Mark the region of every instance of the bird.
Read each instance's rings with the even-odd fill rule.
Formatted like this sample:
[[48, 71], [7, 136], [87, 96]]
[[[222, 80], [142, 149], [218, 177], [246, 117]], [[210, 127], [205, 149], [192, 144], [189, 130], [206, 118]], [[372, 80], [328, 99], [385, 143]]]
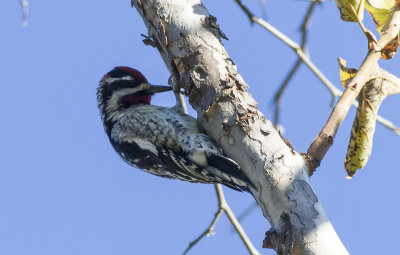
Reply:
[[141, 72], [133, 68], [124, 66], [117, 66], [103, 76], [97, 89], [97, 102], [104, 128], [110, 142], [114, 149], [127, 164], [157, 176], [195, 183], [221, 184], [238, 191], [248, 191], [251, 183], [235, 161], [224, 155], [222, 150], [211, 137], [204, 133], [199, 127], [196, 119], [184, 113], [182, 107], [178, 105], [170, 107], [151, 105], [151, 99], [154, 94], [173, 90], [170, 86], [151, 85]]

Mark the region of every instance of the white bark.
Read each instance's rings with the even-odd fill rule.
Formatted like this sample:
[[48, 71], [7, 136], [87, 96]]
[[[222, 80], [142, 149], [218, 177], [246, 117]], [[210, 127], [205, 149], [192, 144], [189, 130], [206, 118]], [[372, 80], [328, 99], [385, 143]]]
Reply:
[[149, 35], [154, 41], [170, 71], [184, 86], [191, 104], [197, 112], [200, 125], [220, 144], [227, 155], [237, 161], [245, 173], [255, 185], [255, 189], [251, 189], [253, 195], [272, 227], [267, 236], [271, 246], [280, 254], [348, 254], [330, 223], [309, 182], [308, 169], [302, 157], [286, 144], [274, 127], [257, 108], [256, 103], [247, 90], [247, 86], [219, 40], [225, 36], [220, 30], [214, 17], [210, 15], [199, 0], [131, 0], [133, 4], [141, 15], [148, 29]]

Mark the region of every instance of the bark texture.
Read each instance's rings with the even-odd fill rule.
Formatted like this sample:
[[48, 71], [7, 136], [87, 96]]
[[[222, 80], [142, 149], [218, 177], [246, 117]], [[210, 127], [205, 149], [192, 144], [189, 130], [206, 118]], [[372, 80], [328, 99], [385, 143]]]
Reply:
[[258, 109], [257, 104], [247, 90], [247, 86], [220, 41], [226, 37], [217, 24], [215, 17], [211, 16], [199, 0], [132, 0], [132, 4], [142, 17], [148, 29], [149, 36], [160, 52], [170, 71], [184, 88], [191, 104], [197, 112], [200, 126], [220, 144], [227, 155], [237, 161], [245, 173], [255, 185], [251, 190], [265, 217], [272, 226], [264, 242], [264, 247], [273, 248], [279, 254], [348, 254], [330, 223], [309, 182], [307, 166], [301, 156], [291, 148]]

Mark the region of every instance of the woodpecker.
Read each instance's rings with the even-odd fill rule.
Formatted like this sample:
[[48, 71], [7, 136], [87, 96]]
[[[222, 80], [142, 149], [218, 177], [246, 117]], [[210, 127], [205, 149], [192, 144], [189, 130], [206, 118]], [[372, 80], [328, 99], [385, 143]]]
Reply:
[[172, 90], [171, 86], [158, 86], [149, 84], [144, 75], [137, 70], [129, 67], [118, 66], [103, 76], [99, 83], [97, 91], [97, 101], [105, 131], [113, 147], [123, 160], [132, 166], [161, 177], [186, 181], [196, 183], [220, 183], [239, 191], [248, 191], [250, 183], [248, 179], [241, 170], [236, 162], [224, 155], [221, 148], [215, 143], [211, 137], [200, 131], [196, 119], [184, 113], [182, 107], [176, 106], [172, 108], [150, 105], [152, 94]]

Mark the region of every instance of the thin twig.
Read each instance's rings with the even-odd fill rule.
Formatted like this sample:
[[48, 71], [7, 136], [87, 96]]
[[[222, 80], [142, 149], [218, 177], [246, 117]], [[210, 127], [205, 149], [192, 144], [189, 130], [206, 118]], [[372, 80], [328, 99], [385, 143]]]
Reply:
[[[220, 217], [223, 211], [225, 212], [228, 218], [245, 245], [251, 255], [258, 255], [260, 254], [256, 249], [241, 226], [239, 221], [236, 218], [234, 214], [230, 208], [226, 200], [222, 189], [221, 184], [214, 184], [218, 201], [218, 209], [214, 216], [213, 220], [207, 229], [199, 235], [196, 239], [189, 243], [188, 247], [183, 253], [183, 255], [187, 254], [189, 250], [199, 242], [203, 237], [208, 236], [213, 233], [214, 228]], [[187, 114], [187, 107], [183, 95], [178, 91], [174, 91], [176, 99], [176, 105], [182, 108], [183, 112]]]
[[300, 66], [302, 62], [302, 61], [299, 57], [296, 62], [289, 72], [284, 81], [279, 88], [274, 97], [275, 106], [274, 117], [274, 123], [275, 127], [278, 127], [279, 121], [279, 117], [281, 98], [282, 96], [284, 91], [292, 78]]
[[218, 200], [218, 206], [219, 208], [214, 217], [210, 225], [202, 234], [189, 244], [188, 248], [184, 251], [184, 255], [196, 244], [204, 237], [212, 233], [215, 225], [220, 216], [222, 212], [225, 212], [229, 220], [237, 232], [251, 255], [261, 255], [254, 246], [241, 226], [239, 222], [230, 208], [225, 198], [222, 188], [220, 184], [214, 184]]
[[396, 134], [400, 136], [400, 128], [398, 127], [392, 122], [386, 119], [379, 115], [377, 117], [377, 121], [379, 122], [387, 128], [391, 130], [396, 133]]
[[[303, 61], [299, 58], [298, 58], [286, 77], [283, 83], [282, 83], [274, 97], [275, 106], [274, 119], [274, 123], [275, 127], [277, 127], [279, 123], [279, 117], [281, 98], [285, 89], [300, 66], [302, 62]], [[313, 11], [315, 6], [315, 5], [320, 2], [311, 2], [304, 18], [301, 26], [300, 29], [302, 33], [301, 44], [301, 49], [305, 52], [307, 37], [307, 29], [312, 12]]]
[[260, 0], [261, 9], [262, 13], [262, 17], [266, 20], [267, 20], [267, 10], [266, 1], [264, 0]]
[[251, 203], [237, 218], [239, 222], [241, 222], [245, 220], [257, 207], [258, 209], [258, 205], [255, 201]]
[[[379, 115], [377, 117], [377, 121], [387, 128], [394, 132], [398, 135], [400, 135], [400, 127], [396, 126], [394, 123]], [[335, 97], [341, 97], [343, 93], [343, 92], [336, 88], [336, 87], [333, 89], [333, 93]], [[353, 101], [352, 105], [357, 108], [358, 107], [358, 103], [357, 101]]]
[[321, 131], [310, 146], [307, 152], [307, 158], [310, 164], [310, 176], [314, 171], [316, 167], [318, 167], [321, 161], [331, 146], [336, 134], [350, 107], [367, 81], [369, 80], [371, 71], [376, 65], [376, 64], [382, 55], [382, 49], [391, 41], [398, 36], [400, 25], [400, 4], [394, 8], [389, 26], [389, 27], [382, 35], [377, 44], [377, 48], [381, 50], [370, 50], [365, 58], [358, 71], [346, 88], [343, 94], [333, 109], [331, 114], [325, 125]]
[[226, 214], [229, 220], [234, 227], [236, 231], [239, 235], [248, 250], [250, 254], [254, 255], [258, 255], [260, 254], [254, 246], [243, 229], [241, 225], [230, 208], [226, 200], [223, 192], [222, 187], [220, 184], [216, 184], [215, 187], [219, 200], [219, 204], [220, 206]]
[[235, 1], [239, 6], [242, 10], [247, 16], [249, 20], [252, 25], [254, 24], [253, 16], [254, 18], [254, 16], [246, 6], [239, 0], [235, 0]]
[[[342, 92], [333, 85], [325, 76], [311, 61], [308, 57], [301, 49], [301, 47], [285, 35], [271, 25], [265, 21], [256, 17], [244, 6], [240, 0], [234, 0], [245, 13], [252, 23], [256, 23], [270, 32], [279, 39], [295, 51], [295, 52], [299, 57], [307, 66], [321, 81], [328, 89], [332, 95], [332, 103], [335, 101], [336, 97], [341, 96]], [[390, 121], [381, 116], [377, 116], [377, 121], [396, 133], [400, 135], [400, 129], [396, 126]], [[353, 102], [352, 105], [357, 107], [357, 102]]]
[[[182, 94], [180, 86], [178, 81], [174, 80], [174, 79], [173, 75], [171, 75], [168, 80], [168, 84], [173, 88], [173, 91], [175, 95], [176, 103], [176, 107], [180, 107], [183, 112], [183, 113], [188, 114], [187, 108], [183, 94]], [[149, 37], [142, 34], [142, 36], [146, 38], [146, 39], [149, 38]], [[144, 42], [146, 46], [150, 44], [146, 44], [146, 42]], [[154, 40], [149, 39], [152, 41]]]
[[310, 4], [302, 23], [300, 29], [302, 32], [301, 48], [305, 51], [308, 32], [308, 28], [311, 16], [314, 9], [316, 5], [322, 3], [319, 1], [315, 1]]
[[183, 255], [187, 254], [190, 249], [195, 245], [204, 237], [213, 234], [214, 230], [214, 228], [221, 215], [223, 211], [223, 210], [220, 206], [217, 212], [216, 212], [214, 217], [210, 225], [209, 226], [201, 235], [191, 242], [190, 243], [186, 250], [183, 253]]
[[184, 98], [184, 97], [181, 93], [177, 92], [174, 92], [175, 94], [177, 105], [177, 106], [181, 107], [184, 113], [186, 114], [188, 113], [186, 104]]
[[23, 14], [22, 24], [25, 28], [27, 26], [28, 12], [29, 14], [28, 9], [28, 1], [26, 0], [19, 0], [19, 2], [20, 2]]
[[254, 16], [240, 0], [234, 0], [245, 13], [251, 22], [251, 23], [255, 23], [266, 29], [283, 42], [295, 51], [295, 52], [299, 57], [310, 69], [325, 85], [331, 93], [333, 97], [334, 95], [332, 91], [335, 87], [325, 76], [311, 61], [304, 51], [303, 51], [299, 45], [292, 40], [270, 24], [264, 20]]

